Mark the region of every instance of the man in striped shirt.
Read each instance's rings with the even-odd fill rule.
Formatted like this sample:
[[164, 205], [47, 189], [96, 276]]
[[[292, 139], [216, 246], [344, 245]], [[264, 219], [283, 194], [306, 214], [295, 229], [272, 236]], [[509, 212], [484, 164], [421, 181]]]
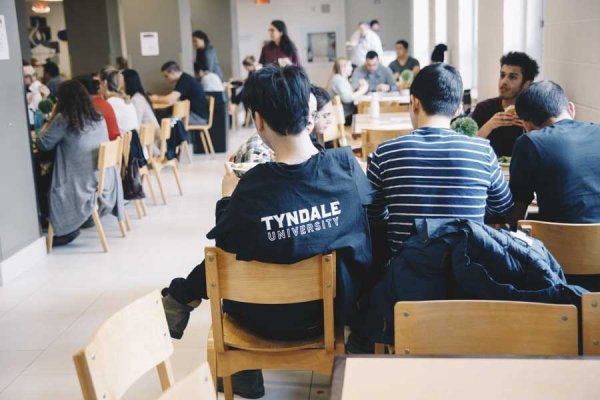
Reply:
[[415, 130], [407, 135], [381, 143], [372, 155], [367, 172], [368, 178], [379, 190], [369, 216], [374, 219], [388, 217], [387, 226], [388, 243], [392, 253], [399, 250], [402, 243], [414, 233], [413, 223], [416, 218], [464, 218], [483, 223], [485, 215], [506, 215], [513, 206], [511, 193], [499, 167], [496, 156], [487, 139], [465, 136], [450, 129], [450, 121], [458, 109], [462, 98], [462, 82], [459, 72], [450, 65], [442, 63], [428, 66], [416, 76], [410, 91], [410, 117]]

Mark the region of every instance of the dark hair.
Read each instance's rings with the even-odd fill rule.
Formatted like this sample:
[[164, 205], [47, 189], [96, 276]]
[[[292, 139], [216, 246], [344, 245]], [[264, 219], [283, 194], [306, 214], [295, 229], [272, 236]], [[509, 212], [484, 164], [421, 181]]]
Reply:
[[522, 120], [530, 122], [537, 126], [540, 126], [551, 118], [558, 117], [560, 114], [569, 109], [569, 101], [561, 86], [554, 82], [549, 80], [546, 80], [534, 83], [520, 93], [516, 100], [515, 108], [518, 115]]
[[119, 69], [124, 69], [128, 68], [128, 61], [125, 57], [121, 56], [117, 56], [119, 57], [116, 57], [116, 64]]
[[176, 72], [180, 71], [179, 65], [174, 61], [168, 61], [161, 66], [161, 72], [166, 72], [164, 71], [171, 72]]
[[250, 108], [253, 114], [257, 112], [275, 132], [281, 135], [295, 135], [301, 133], [305, 128], [308, 122], [309, 112], [310, 83], [307, 75], [303, 68], [295, 66], [287, 66], [283, 69], [273, 65], [268, 65], [257, 71], [245, 81], [243, 93], [243, 103]]
[[367, 52], [366, 57], [367, 60], [371, 60], [379, 57], [377, 52], [371, 50]]
[[83, 85], [89, 94], [90, 96], [94, 96], [98, 94], [99, 90], [99, 82], [93, 78], [92, 74], [87, 74], [85, 75], [81, 75], [74, 78], [73, 79]]
[[396, 45], [401, 45], [406, 49], [408, 50], [409, 48], [409, 43], [405, 40], [401, 39], [403, 40], [398, 40], [396, 43]]
[[320, 111], [327, 103], [331, 102], [331, 97], [329, 93], [324, 89], [320, 87], [313, 85], [311, 85], [311, 93], [315, 96], [317, 103], [317, 111]]
[[210, 43], [209, 37], [207, 35], [204, 31], [200, 30], [197, 30], [192, 33], [192, 36], [196, 38], [201, 39], [205, 42], [205, 46], [208, 46]]
[[410, 94], [418, 98], [422, 105], [424, 110], [427, 115], [441, 115], [449, 117], [453, 117], [459, 106], [462, 100], [463, 92], [463, 86], [460, 74], [455, 68], [448, 64], [441, 63], [432, 64], [422, 69], [415, 77], [410, 89]]
[[122, 73], [124, 80], [125, 92], [128, 96], [132, 97], [138, 93], [142, 95], [150, 105], [152, 104], [147, 96], [146, 92], [143, 87], [141, 79], [139, 75], [136, 70], [130, 69], [125, 69]]
[[43, 66], [43, 70], [45, 74], [46, 72], [50, 77], [54, 77], [58, 76], [60, 72], [57, 64], [51, 61], [47, 61]]
[[[277, 30], [283, 34], [281, 38], [280, 44], [280, 48], [281, 48], [283, 52], [289, 56], [291, 56], [297, 52], [297, 48], [288, 35], [287, 28], [286, 24], [281, 20], [274, 20], [270, 22]], [[273, 46], [274, 44], [272, 41], [271, 43]]]
[[434, 48], [434, 49], [431, 55], [431, 61], [434, 62], [439, 62], [443, 63], [445, 58], [444, 52], [448, 50], [448, 47], [444, 44], [437, 44]]
[[371, 20], [369, 24], [370, 26], [371, 27], [376, 24], [379, 24], [379, 21], [376, 19], [372, 19], [374, 20]]
[[79, 82], [75, 80], [69, 80], [64, 82], [58, 87], [57, 96], [57, 105], [56, 111], [63, 116], [67, 123], [67, 130], [75, 134], [80, 134], [88, 124], [102, 120], [102, 116], [93, 105], [89, 94], [83, 85]]
[[[208, 70], [208, 64], [206, 58], [206, 51], [209, 46], [210, 41], [206, 33], [200, 30], [198, 30], [193, 32], [192, 36], [196, 38], [204, 40], [205, 46], [203, 49], [196, 49], [197, 55], [197, 59], [196, 63], [198, 63], [198, 70]], [[194, 65], [195, 70], [196, 72], [196, 65]]]
[[521, 68], [522, 75], [524, 81], [533, 81], [539, 73], [539, 67], [536, 61], [529, 56], [525, 53], [521, 52], [509, 52], [500, 59], [501, 66], [506, 65], [517, 66]]
[[250, 56], [247, 56], [243, 59], [242, 64], [246, 66], [253, 66], [256, 61], [255, 57], [252, 55], [248, 55]]

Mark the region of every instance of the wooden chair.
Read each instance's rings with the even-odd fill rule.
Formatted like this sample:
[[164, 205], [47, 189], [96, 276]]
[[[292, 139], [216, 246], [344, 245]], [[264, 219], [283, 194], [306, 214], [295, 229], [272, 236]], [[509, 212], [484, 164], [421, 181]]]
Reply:
[[562, 267], [565, 274], [570, 275], [587, 275], [600, 274], [600, 229], [600, 224], [570, 224], [556, 223], [528, 220], [522, 220], [517, 223], [518, 228], [526, 232], [531, 236], [543, 242], [546, 247], [557, 260]]
[[206, 362], [179, 381], [159, 397], [158, 400], [217, 400], [215, 389], [213, 383], [210, 369], [208, 364]]
[[[96, 230], [102, 245], [104, 252], [108, 252], [108, 244], [98, 212], [98, 199], [103, 191], [106, 173], [106, 170], [110, 168], [116, 168], [117, 172], [117, 178], [120, 178], [120, 169], [122, 158], [122, 139], [118, 138], [115, 140], [103, 143], [99, 146], [98, 161], [98, 171], [99, 171], [95, 205], [91, 216], [94, 222]], [[123, 212], [125, 216], [124, 220], [118, 221], [122, 236], [126, 237], [126, 231], [130, 229], [125, 208]], [[51, 222], [48, 227], [47, 242], [47, 252], [50, 253], [52, 249], [54, 232]]]
[[155, 290], [118, 311], [100, 326], [89, 343], [73, 357], [84, 399], [89, 400], [119, 400], [140, 377], [153, 368], [157, 369], [163, 392], [173, 384], [173, 375], [170, 363], [170, 357], [173, 353], [173, 346], [166, 320], [160, 293]]
[[[187, 131], [189, 118], [190, 108], [190, 100], [181, 100], [183, 101], [178, 101], [174, 104], [172, 112], [172, 117], [178, 118], [182, 120]], [[184, 140], [180, 145], [179, 159], [181, 159], [181, 155], [185, 152], [189, 163], [192, 163], [192, 157], [188, 142]]]
[[398, 137], [403, 136], [411, 132], [411, 130], [400, 131], [396, 130], [365, 130], [361, 136], [362, 140], [362, 158], [366, 163], [368, 154], [374, 152], [379, 144], [387, 140], [393, 139]]
[[[150, 123], [145, 123], [140, 128], [140, 139], [141, 145], [145, 148], [148, 155], [148, 159], [153, 156], [154, 152], [155, 142], [154, 138], [155, 136], [155, 126]], [[150, 172], [147, 164], [139, 169], [143, 185], [145, 183], [148, 188], [153, 201], [154, 205], [157, 205], [157, 200], [153, 188], [150, 177]]]
[[[190, 131], [199, 131], [200, 137], [203, 147], [205, 154], [215, 154], [214, 148], [211, 137], [209, 131], [212, 127], [214, 114], [214, 106], [215, 102], [213, 96], [207, 96], [208, 105], [209, 111], [209, 116], [208, 121], [206, 125], [189, 125], [190, 102], [188, 100], [184, 101], [187, 102], [185, 106], [187, 111], [185, 121], [185, 126], [186, 130]], [[173, 114], [175, 116], [175, 108]], [[189, 148], [187, 149], [188, 153], [189, 153]]]
[[[383, 100], [379, 100], [380, 109], [380, 113], [387, 113], [408, 112], [409, 108], [408, 104], [395, 101]], [[357, 114], [366, 114], [370, 112], [370, 101], [360, 101], [357, 106]]]
[[239, 130], [238, 111], [238, 104], [234, 104], [231, 100], [233, 96], [235, 88], [230, 81], [224, 83], [224, 86], [227, 92], [227, 98], [229, 99], [228, 106], [228, 114], [231, 119], [231, 125], [232, 129]]
[[167, 146], [167, 141], [170, 137], [171, 133], [171, 118], [163, 118], [161, 121], [160, 144], [160, 153], [158, 157], [154, 157], [153, 153], [149, 153], [148, 163], [153, 173], [155, 174], [161, 195], [162, 200], [165, 205], [167, 204], [166, 197], [161, 175], [161, 171], [166, 168], [170, 168], [173, 172], [179, 191], [180, 195], [183, 195], [183, 193], [178, 170], [178, 160], [174, 158], [170, 160], [166, 158]]
[[576, 356], [578, 352], [578, 332], [577, 309], [574, 305], [562, 305], [535, 303], [502, 301], [422, 301], [420, 302], [398, 302], [395, 306], [395, 348], [397, 354], [426, 355], [515, 355]]
[[585, 293], [582, 297], [582, 322], [583, 354], [587, 356], [600, 356], [600, 293]]
[[[123, 136], [123, 162], [126, 169], [128, 166], [130, 151], [132, 138], [133, 136], [132, 132], [126, 132]], [[133, 202], [139, 219], [147, 215], [147, 209], [145, 203], [143, 199], [134, 199]], [[140, 172], [140, 177], [142, 177], [141, 174]]]
[[[255, 262], [237, 261], [235, 255], [209, 246], [205, 251], [207, 287], [211, 305], [212, 325], [208, 339], [208, 358], [215, 383], [217, 376], [223, 377], [226, 400], [232, 399], [231, 374], [242, 370], [253, 369], [308, 369], [329, 375], [332, 371], [334, 356], [344, 353], [343, 331], [334, 329], [333, 301], [336, 289], [336, 253], [316, 256], [291, 265], [280, 265]], [[237, 324], [233, 318], [222, 312], [222, 299], [259, 304], [289, 304], [323, 299], [324, 309], [324, 337], [292, 341], [277, 341], [260, 337]]]

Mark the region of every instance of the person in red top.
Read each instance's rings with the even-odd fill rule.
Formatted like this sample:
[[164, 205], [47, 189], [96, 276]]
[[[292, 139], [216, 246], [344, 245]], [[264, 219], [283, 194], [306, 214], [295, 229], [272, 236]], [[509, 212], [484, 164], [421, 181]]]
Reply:
[[87, 89], [92, 99], [93, 104], [103, 116], [106, 122], [109, 139], [111, 142], [120, 136], [120, 132], [114, 111], [108, 102], [98, 94], [99, 88], [99, 82], [91, 77], [93, 76], [79, 76], [74, 79], [78, 81]]
[[263, 46], [259, 60], [259, 63], [263, 65], [272, 64], [277, 64], [282, 67], [288, 65], [295, 65], [300, 66], [300, 61], [297, 49], [295, 45], [288, 36], [287, 28], [284, 22], [279, 20], [272, 21], [268, 31], [271, 39], [272, 40]]

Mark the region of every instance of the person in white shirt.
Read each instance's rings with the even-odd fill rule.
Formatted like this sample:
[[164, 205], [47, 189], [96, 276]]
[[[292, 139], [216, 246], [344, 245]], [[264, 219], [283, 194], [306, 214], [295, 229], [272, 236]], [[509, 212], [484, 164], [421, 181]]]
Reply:
[[111, 67], [106, 69], [101, 72], [101, 88], [103, 96], [111, 106], [113, 108], [121, 135], [129, 131], [139, 129], [138, 118], [135, 106], [131, 102], [129, 98], [123, 94], [123, 78], [120, 72]]
[[203, 70], [198, 62], [195, 62], [194, 65], [195, 78], [201, 83], [205, 92], [224, 92], [224, 86], [219, 75], [215, 73], [208, 70]]
[[360, 22], [357, 30], [351, 35], [349, 42], [352, 47], [351, 61], [353, 65], [357, 67], [363, 65], [365, 62], [366, 54], [370, 51], [375, 51], [379, 57], [383, 55], [382, 43], [380, 37], [370, 27], [368, 22], [363, 21]]
[[147, 96], [138, 73], [132, 69], [125, 69], [122, 73], [125, 85], [125, 93], [131, 98], [131, 102], [136, 110], [138, 123], [138, 127], [144, 124], [149, 123], [153, 125], [158, 136], [160, 132], [160, 128], [150, 102]]

